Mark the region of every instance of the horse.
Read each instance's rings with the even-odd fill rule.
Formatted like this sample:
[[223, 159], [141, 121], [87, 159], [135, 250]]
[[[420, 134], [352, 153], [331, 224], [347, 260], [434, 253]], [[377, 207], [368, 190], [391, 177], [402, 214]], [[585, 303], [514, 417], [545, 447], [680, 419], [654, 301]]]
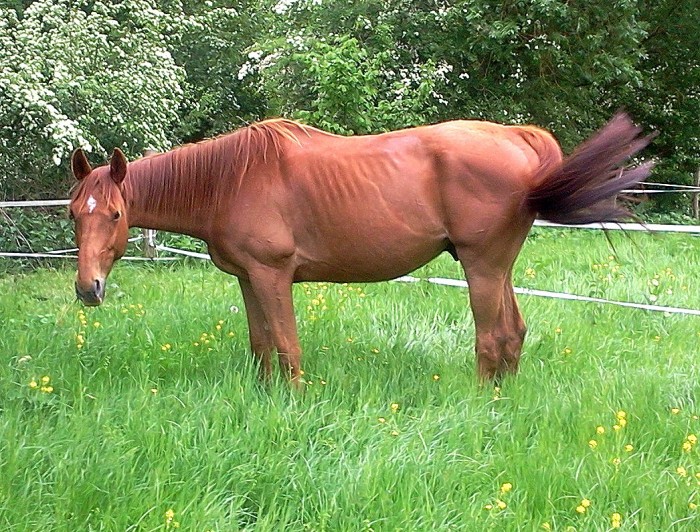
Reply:
[[474, 320], [477, 375], [486, 381], [517, 372], [526, 330], [512, 286], [512, 267], [536, 217], [568, 225], [623, 220], [632, 214], [615, 200], [619, 194], [649, 176], [652, 163], [625, 168], [626, 162], [651, 142], [625, 113], [619, 113], [567, 157], [552, 134], [536, 126], [460, 120], [372, 135], [342, 137], [286, 119], [265, 120], [228, 134], [129, 162], [121, 151], [115, 148], [108, 164], [93, 169], [81, 148], [72, 153], [71, 168], [76, 180], [69, 207], [79, 251], [75, 287], [77, 297], [87, 306], [103, 303], [105, 283], [115, 261], [124, 254], [130, 226], [182, 233], [205, 241], [214, 265], [238, 279], [246, 310], [250, 344], [263, 379], [270, 378], [275, 352], [283, 375], [298, 387], [301, 375], [301, 354], [292, 299], [292, 283], [305, 281], [370, 282], [390, 280], [407, 274], [447, 251], [460, 262], [469, 286], [468, 295]]

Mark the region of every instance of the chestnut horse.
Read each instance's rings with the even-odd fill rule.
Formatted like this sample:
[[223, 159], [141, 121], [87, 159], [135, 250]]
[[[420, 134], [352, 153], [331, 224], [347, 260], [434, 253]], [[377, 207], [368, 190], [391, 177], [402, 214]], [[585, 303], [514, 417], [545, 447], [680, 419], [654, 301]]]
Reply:
[[651, 170], [650, 163], [625, 171], [620, 166], [650, 142], [625, 114], [617, 114], [605, 127], [566, 158], [552, 134], [533, 126], [507, 126], [481, 121], [455, 121], [369, 136], [341, 137], [287, 120], [267, 120], [223, 136], [129, 162], [116, 148], [108, 165], [93, 169], [81, 149], [72, 155], [72, 171], [79, 182], [73, 192], [70, 207], [79, 248], [76, 295], [87, 305], [100, 305], [105, 295], [105, 281], [115, 261], [124, 254], [129, 227], [151, 228], [186, 234], [206, 241], [214, 265], [238, 278], [246, 308], [251, 345], [264, 378], [271, 374], [271, 356], [276, 352], [283, 372], [295, 384], [301, 376], [301, 355], [292, 300], [292, 283], [302, 281], [365, 282], [388, 280], [411, 272], [446, 251], [460, 261], [469, 285], [469, 297], [475, 323], [478, 373], [484, 380], [517, 370], [526, 328], [517, 305], [511, 279], [513, 265], [536, 216], [562, 224], [620, 220], [630, 213], [615, 203], [616, 194], [645, 178]]

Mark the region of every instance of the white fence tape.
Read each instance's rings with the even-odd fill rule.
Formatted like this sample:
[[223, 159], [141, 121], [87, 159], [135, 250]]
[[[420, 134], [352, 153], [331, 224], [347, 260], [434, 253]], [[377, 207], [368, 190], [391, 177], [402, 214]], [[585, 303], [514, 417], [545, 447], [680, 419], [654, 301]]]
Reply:
[[652, 232], [666, 232], [692, 234], [700, 234], [700, 225], [657, 224], [621, 223], [594, 223], [579, 225], [559, 224], [541, 220], [535, 220], [534, 225], [540, 227], [562, 228], [583, 229], [597, 229]]
[[54, 200], [39, 200], [17, 201], [6, 201], [0, 202], [0, 208], [19, 207], [31, 207], [54, 206], [66, 206], [70, 204], [70, 200], [66, 199], [56, 199]]
[[[543, 297], [558, 299], [608, 304], [631, 308], [653, 311], [657, 311], [672, 314], [683, 314], [700, 316], [700, 310], [646, 304], [611, 300], [600, 298], [584, 296], [533, 289], [514, 287], [515, 293]], [[410, 276], [406, 276], [396, 279], [396, 281], [413, 283], [424, 281], [434, 284], [464, 288], [468, 288], [468, 284], [465, 280], [461, 280], [441, 278], [431, 278], [423, 279]]]

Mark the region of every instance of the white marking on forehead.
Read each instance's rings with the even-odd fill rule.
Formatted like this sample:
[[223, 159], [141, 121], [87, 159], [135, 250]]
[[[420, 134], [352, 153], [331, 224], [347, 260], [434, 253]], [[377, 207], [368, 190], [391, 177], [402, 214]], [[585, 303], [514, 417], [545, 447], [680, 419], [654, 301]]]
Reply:
[[95, 199], [92, 195], [90, 195], [87, 201], [88, 211], [88, 213], [92, 213], [95, 209], [97, 205], [97, 201]]

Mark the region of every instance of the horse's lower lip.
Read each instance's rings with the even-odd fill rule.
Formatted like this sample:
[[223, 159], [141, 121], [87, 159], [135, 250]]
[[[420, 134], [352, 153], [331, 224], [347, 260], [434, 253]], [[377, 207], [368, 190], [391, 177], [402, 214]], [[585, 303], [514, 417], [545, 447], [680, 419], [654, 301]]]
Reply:
[[103, 301], [103, 296], [97, 294], [93, 292], [84, 292], [79, 289], [77, 285], [75, 290], [77, 298], [86, 306], [99, 306]]

